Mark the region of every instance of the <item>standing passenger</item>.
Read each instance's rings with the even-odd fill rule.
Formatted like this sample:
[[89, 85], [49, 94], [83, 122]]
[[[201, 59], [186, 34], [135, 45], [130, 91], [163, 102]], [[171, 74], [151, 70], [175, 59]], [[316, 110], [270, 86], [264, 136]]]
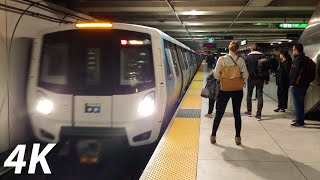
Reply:
[[212, 113], [214, 108], [214, 104], [216, 100], [217, 94], [218, 93], [217, 88], [220, 88], [218, 87], [217, 86], [217, 81], [214, 77], [212, 73], [207, 77], [207, 80], [206, 87], [209, 91], [209, 98], [208, 96], [209, 102], [208, 113], [204, 115], [206, 116], [204, 117], [211, 118], [213, 117]]
[[258, 101], [257, 108], [257, 112], [255, 118], [260, 121], [261, 120], [261, 116], [263, 105], [263, 90], [264, 84], [268, 84], [269, 80], [269, 68], [268, 61], [263, 53], [259, 52], [256, 44], [255, 44], [250, 47], [251, 51], [245, 59], [245, 61], [249, 74], [249, 76], [247, 86], [247, 112], [245, 112], [246, 115], [250, 117], [252, 116], [252, 96], [254, 87], [256, 87], [256, 94]]
[[[241, 145], [241, 138], [240, 134], [241, 130], [241, 118], [240, 109], [243, 97], [243, 90], [231, 91], [224, 91], [223, 92], [221, 88], [219, 94], [217, 98], [217, 108], [215, 117], [212, 130], [212, 133], [210, 137], [210, 140], [212, 144], [216, 143], [216, 134], [227, 105], [230, 98], [232, 99], [233, 112], [235, 120], [235, 126], [236, 132], [235, 141], [237, 145]], [[223, 68], [231, 66], [239, 66], [242, 75], [242, 79], [245, 81], [248, 77], [248, 72], [244, 60], [236, 55], [238, 51], [239, 47], [239, 43], [233, 40], [229, 45], [229, 54], [224, 56], [220, 57], [217, 63], [216, 67], [214, 71], [214, 76], [216, 79], [221, 81], [221, 74]]]
[[280, 51], [280, 57], [281, 61], [279, 65], [279, 70], [278, 68], [276, 79], [276, 83], [278, 87], [277, 89], [278, 101], [278, 108], [273, 111], [278, 112], [285, 112], [285, 109], [287, 109], [288, 96], [288, 92], [290, 84], [289, 78], [290, 70], [292, 64], [292, 60], [287, 50], [284, 50]]
[[272, 55], [272, 58], [270, 60], [270, 64], [271, 76], [275, 76], [277, 72], [277, 67], [278, 69], [279, 64], [278, 60], [275, 55]]
[[291, 90], [294, 109], [296, 117], [293, 124], [291, 124], [291, 126], [296, 127], [300, 127], [304, 126], [304, 116], [305, 118], [304, 109], [304, 101], [306, 93], [307, 90], [310, 84], [315, 78], [315, 63], [303, 54], [303, 45], [299, 43], [298, 43], [294, 45], [293, 50], [294, 58], [291, 69], [289, 78], [290, 80]]
[[211, 53], [210, 53], [207, 58], [207, 66], [210, 70], [211, 69], [213, 68], [214, 58], [213, 54]]
[[[216, 100], [216, 98], [219, 92], [219, 84], [215, 78], [214, 79], [213, 73], [210, 73], [206, 80], [207, 80], [206, 86], [209, 91], [209, 98], [208, 96], [209, 102], [208, 113], [204, 115], [206, 116], [204, 117], [211, 118], [213, 117], [212, 113], [214, 108], [214, 104]], [[213, 70], [216, 66], [217, 62], [218, 61], [214, 60], [213, 65]]]

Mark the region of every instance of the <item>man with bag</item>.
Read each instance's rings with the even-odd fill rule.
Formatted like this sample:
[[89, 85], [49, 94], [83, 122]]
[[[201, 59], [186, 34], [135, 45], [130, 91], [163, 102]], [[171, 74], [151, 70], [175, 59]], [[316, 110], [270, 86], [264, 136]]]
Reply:
[[241, 138], [240, 134], [241, 130], [241, 118], [240, 109], [243, 97], [243, 90], [244, 82], [248, 77], [248, 72], [244, 60], [240, 57], [236, 55], [238, 51], [239, 47], [239, 43], [233, 40], [229, 45], [229, 54], [224, 56], [220, 57], [218, 61], [215, 69], [213, 73], [215, 78], [220, 81], [220, 91], [217, 98], [216, 117], [215, 115], [212, 131], [212, 133], [210, 137], [210, 141], [212, 144], [216, 143], [216, 134], [227, 105], [230, 98], [232, 99], [233, 112], [235, 119], [235, 127], [236, 131], [235, 142], [239, 146], [241, 143]]
[[264, 84], [268, 84], [269, 80], [269, 66], [268, 61], [263, 53], [259, 52], [256, 44], [255, 44], [250, 47], [251, 51], [245, 59], [245, 61], [249, 74], [248, 82], [247, 87], [247, 111], [245, 114], [250, 117], [252, 117], [252, 96], [254, 87], [256, 87], [256, 94], [258, 101], [257, 108], [257, 112], [255, 118], [260, 121], [261, 119], [261, 114], [263, 106], [263, 90]]
[[290, 126], [297, 127], [303, 127], [305, 123], [304, 122], [304, 101], [306, 93], [307, 90], [310, 84], [315, 78], [315, 74], [316, 64], [310, 58], [305, 56], [303, 52], [303, 45], [299, 43], [298, 43], [293, 46], [293, 51], [294, 59], [291, 68], [289, 77], [290, 81], [292, 97], [293, 104], [296, 117], [296, 119], [292, 121], [295, 122]]

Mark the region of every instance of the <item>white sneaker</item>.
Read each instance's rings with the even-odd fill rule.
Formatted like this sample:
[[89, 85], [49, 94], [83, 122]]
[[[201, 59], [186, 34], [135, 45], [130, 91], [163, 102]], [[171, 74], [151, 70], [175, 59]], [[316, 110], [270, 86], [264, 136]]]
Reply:
[[211, 114], [205, 114], [205, 117], [209, 118], [213, 118], [213, 115]]

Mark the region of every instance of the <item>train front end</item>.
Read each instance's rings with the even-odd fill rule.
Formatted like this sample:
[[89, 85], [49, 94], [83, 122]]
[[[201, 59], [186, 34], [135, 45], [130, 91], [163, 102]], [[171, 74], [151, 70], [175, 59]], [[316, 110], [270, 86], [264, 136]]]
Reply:
[[119, 29], [111, 24], [107, 25], [78, 24], [77, 27], [71, 26], [65, 29], [53, 30], [45, 33], [34, 42], [28, 89], [28, 109], [34, 134], [39, 139], [46, 142], [57, 142], [63, 140], [73, 141], [86, 140], [105, 141], [110, 144], [125, 143], [131, 146], [138, 146], [152, 143], [158, 138], [161, 124], [162, 115], [158, 113], [160, 109], [160, 94], [156, 87], [155, 58], [152, 36], [150, 33], [131, 30]]

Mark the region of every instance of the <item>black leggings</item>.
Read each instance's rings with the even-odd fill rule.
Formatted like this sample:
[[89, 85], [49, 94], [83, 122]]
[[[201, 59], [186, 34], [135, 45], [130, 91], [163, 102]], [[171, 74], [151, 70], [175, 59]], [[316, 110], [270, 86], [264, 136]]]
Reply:
[[211, 114], [213, 111], [214, 107], [215, 99], [210, 99], [209, 97], [209, 105], [208, 114]]
[[240, 91], [232, 91], [228, 92], [220, 91], [219, 95], [218, 95], [216, 107], [217, 108], [216, 115], [214, 119], [214, 121], [212, 131], [212, 135], [215, 136], [220, 124], [221, 120], [223, 116], [227, 105], [230, 98], [232, 99], [233, 112], [235, 120], [236, 137], [240, 137], [241, 127], [241, 123], [242, 123], [240, 111], [242, 101], [243, 97], [243, 92], [242, 90]]

